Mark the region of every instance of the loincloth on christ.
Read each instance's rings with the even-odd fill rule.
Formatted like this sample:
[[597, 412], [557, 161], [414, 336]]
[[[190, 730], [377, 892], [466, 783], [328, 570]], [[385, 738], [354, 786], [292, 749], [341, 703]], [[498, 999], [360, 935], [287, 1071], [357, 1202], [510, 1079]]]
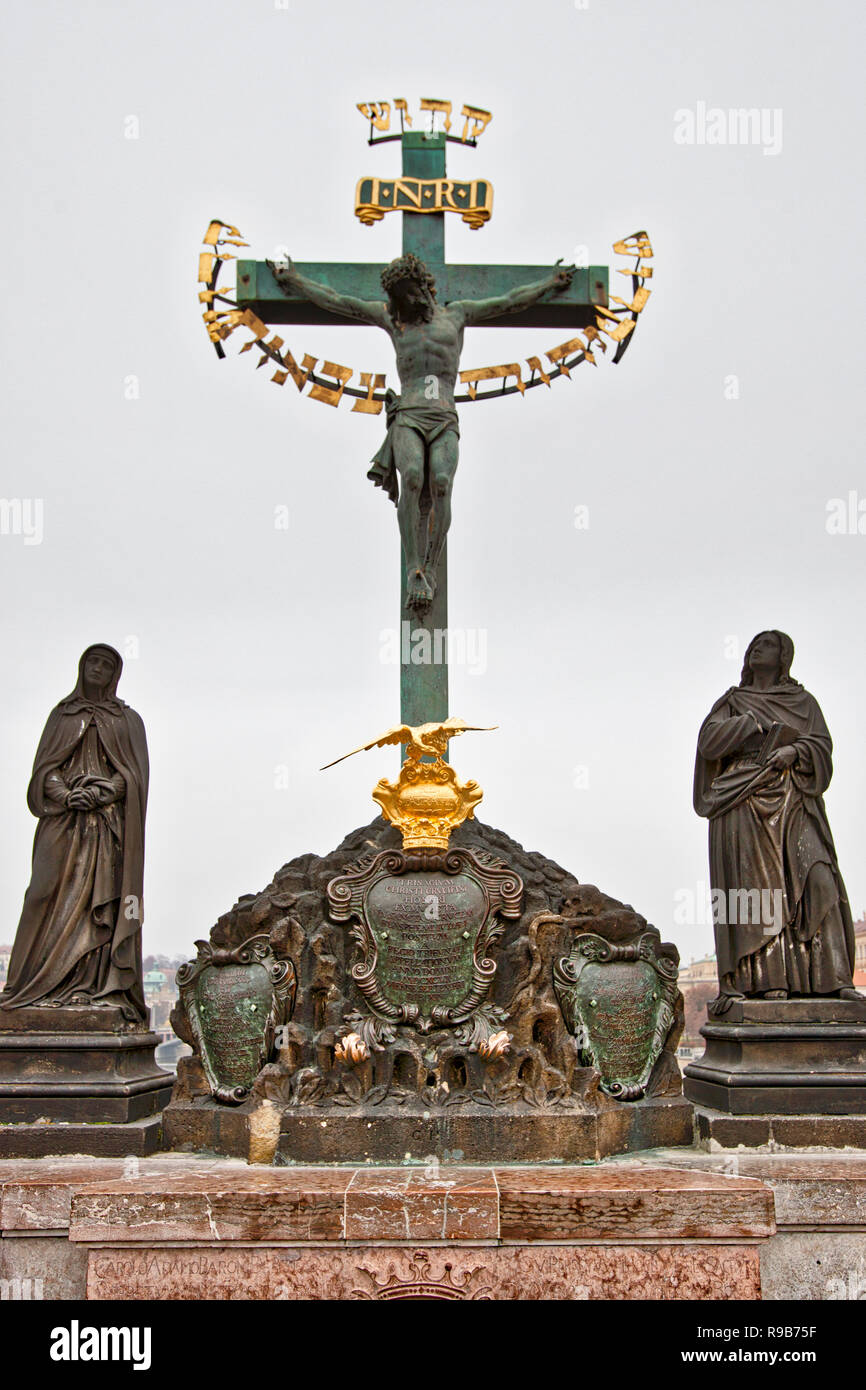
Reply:
[[382, 487], [396, 506], [399, 498], [399, 479], [394, 450], [394, 433], [397, 427], [411, 428], [423, 439], [428, 447], [437, 439], [449, 431], [453, 431], [459, 438], [459, 420], [455, 406], [432, 402], [428, 405], [401, 405], [401, 397], [391, 390], [387, 390], [385, 398], [387, 429], [385, 440], [375, 455], [367, 475], [376, 486]]

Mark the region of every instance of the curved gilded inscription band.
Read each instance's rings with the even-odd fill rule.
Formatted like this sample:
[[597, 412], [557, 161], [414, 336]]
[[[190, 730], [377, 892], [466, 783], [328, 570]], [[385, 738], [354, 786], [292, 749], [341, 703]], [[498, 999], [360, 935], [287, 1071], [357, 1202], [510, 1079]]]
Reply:
[[[306, 398], [337, 407], [344, 398], [354, 398], [353, 413], [380, 415], [386, 406], [386, 374], [363, 371], [358, 372], [359, 386], [349, 386], [356, 369], [323, 360], [320, 375], [315, 372], [319, 357], [304, 352], [299, 364], [280, 336], [271, 333], [266, 323], [249, 309], [239, 308], [236, 288], [218, 286], [222, 265], [237, 256], [222, 249], [225, 245], [246, 246], [235, 226], [212, 220], [204, 238], [204, 249], [199, 256], [199, 294], [206, 331], [220, 359], [226, 357], [222, 343], [236, 330], [244, 329], [253, 336], [246, 340], [240, 352], [255, 348], [262, 354], [258, 366], [270, 361], [276, 369], [270, 380], [281, 387], [291, 378], [300, 393], [309, 388]], [[458, 376], [467, 391], [454, 397], [456, 404], [495, 399], [543, 386], [563, 376], [568, 380], [573, 369], [585, 361], [597, 365], [597, 352], [605, 353], [609, 342], [614, 351], [612, 361], [619, 362], [631, 341], [637, 322], [652, 293], [644, 282], [652, 277], [653, 248], [645, 230], [614, 243], [613, 251], [635, 265], [617, 268], [631, 280], [632, 300], [611, 296], [609, 307], [595, 304], [595, 321], [572, 338], [543, 352], [547, 367], [537, 354], [524, 359], [530, 375], [525, 381], [521, 362], [463, 370]], [[478, 382], [499, 383], [479, 391]]]

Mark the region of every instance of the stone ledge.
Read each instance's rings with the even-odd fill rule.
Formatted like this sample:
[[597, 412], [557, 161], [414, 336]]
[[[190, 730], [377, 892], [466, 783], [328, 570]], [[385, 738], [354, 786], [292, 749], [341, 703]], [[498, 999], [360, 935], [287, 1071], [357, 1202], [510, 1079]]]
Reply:
[[99, 1158], [81, 1155], [65, 1157], [55, 1156], [27, 1159], [7, 1159], [0, 1161], [0, 1233], [51, 1231], [68, 1228], [73, 1193], [81, 1188], [98, 1183], [116, 1182], [133, 1176], [159, 1178], [191, 1169], [200, 1174], [217, 1167], [227, 1175], [233, 1171], [248, 1171], [244, 1163], [222, 1159], [193, 1159], [189, 1157], [157, 1156], [152, 1159], [139, 1159], [135, 1157]]
[[[519, 1113], [468, 1104], [446, 1113], [354, 1108], [287, 1109], [276, 1115], [280, 1131], [274, 1130], [270, 1150], [277, 1162], [315, 1167], [324, 1163], [394, 1165], [410, 1154], [417, 1163], [432, 1155], [447, 1163], [455, 1153], [474, 1166], [500, 1163], [599, 1160], [611, 1153], [640, 1150], [650, 1145], [692, 1145], [694, 1135], [692, 1105], [680, 1095], [623, 1104], [601, 1097], [598, 1107], [580, 1111], [529, 1110]], [[172, 1101], [163, 1113], [166, 1148], [173, 1151], [217, 1153], [256, 1161], [258, 1119], [266, 1108], [233, 1107], [199, 1101]]]
[[439, 1168], [436, 1173], [416, 1169], [360, 1170], [355, 1172], [346, 1190], [343, 1235], [347, 1241], [377, 1240], [496, 1240], [499, 1235], [499, 1192], [496, 1173], [490, 1168], [455, 1168]]
[[695, 1106], [695, 1118], [698, 1141], [734, 1149], [740, 1146], [754, 1148], [772, 1145], [795, 1148], [859, 1149], [866, 1151], [866, 1114], [733, 1114], [706, 1106]]
[[772, 1195], [759, 1181], [725, 1176], [723, 1182], [705, 1180], [717, 1174], [686, 1172], [672, 1168], [644, 1168], [624, 1162], [620, 1165], [556, 1170], [529, 1168], [495, 1170], [500, 1192], [500, 1237], [514, 1240], [597, 1239], [705, 1239], [762, 1238], [772, 1235], [775, 1228]]
[[773, 1189], [778, 1230], [817, 1229], [838, 1233], [866, 1228], [866, 1155], [852, 1152], [821, 1152], [803, 1153], [739, 1150], [727, 1152], [685, 1153], [672, 1148], [648, 1153], [638, 1161], [654, 1164], [663, 1163], [682, 1169], [720, 1172], [758, 1179]]
[[236, 1169], [227, 1175], [218, 1169], [123, 1179], [77, 1187], [71, 1202], [70, 1240], [87, 1243], [250, 1242], [481, 1240], [491, 1241], [760, 1240], [774, 1231], [772, 1193], [759, 1180], [665, 1168], [586, 1166], [575, 1169], [440, 1167], [436, 1169]]
[[129, 1121], [77, 1122], [52, 1121], [45, 1123], [34, 1122], [0, 1123], [0, 1161], [36, 1159], [67, 1156], [91, 1156], [92, 1160], [153, 1155], [160, 1149], [162, 1138], [162, 1118], [160, 1112]]

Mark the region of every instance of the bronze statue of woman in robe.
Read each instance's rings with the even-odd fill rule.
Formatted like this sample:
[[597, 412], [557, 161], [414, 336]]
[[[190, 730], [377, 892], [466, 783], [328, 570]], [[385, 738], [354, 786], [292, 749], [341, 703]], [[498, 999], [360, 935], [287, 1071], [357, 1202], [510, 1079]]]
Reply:
[[12, 951], [6, 987], [0, 998], [0, 1008], [13, 1009], [36, 1005], [117, 1005], [128, 1020], [146, 1023], [148, 1015], [143, 996], [141, 942], [144, 830], [149, 761], [141, 717], [115, 695], [123, 661], [114, 648], [98, 643], [82, 653], [75, 689], [50, 713], [36, 755], [28, 796], [29, 809], [38, 819], [33, 852], [32, 873]]
[[787, 634], [775, 630], [758, 633], [746, 651], [740, 684], [728, 690], [714, 705], [699, 731], [693, 803], [698, 814], [709, 819], [710, 870], [720, 995], [708, 1011], [724, 1014], [733, 999], [747, 997], [783, 999], [791, 995], [859, 998], [853, 987], [854, 941], [852, 918], [822, 797], [832, 777], [832, 741], [817, 700], [789, 675], [795, 649]]

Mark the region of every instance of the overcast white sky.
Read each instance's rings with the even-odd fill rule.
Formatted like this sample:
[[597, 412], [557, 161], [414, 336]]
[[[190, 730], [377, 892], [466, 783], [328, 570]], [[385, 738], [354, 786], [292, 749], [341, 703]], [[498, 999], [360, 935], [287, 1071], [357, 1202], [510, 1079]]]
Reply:
[[[375, 812], [369, 789], [398, 765], [393, 749], [370, 753], [322, 774], [317, 767], [398, 720], [398, 668], [380, 661], [382, 631], [398, 623], [399, 552], [395, 510], [364, 476], [384, 421], [323, 406], [273, 385], [234, 338], [220, 364], [202, 331], [195, 279], [200, 239], [212, 215], [236, 222], [259, 258], [284, 243], [298, 259], [386, 261], [400, 252], [399, 216], [365, 229], [351, 212], [357, 177], [398, 171], [399, 145], [368, 149], [358, 100], [437, 96], [493, 110], [477, 151], [448, 148], [449, 173], [494, 182], [494, 218], [477, 233], [449, 219], [448, 261], [550, 263], [587, 244], [592, 262], [610, 262], [613, 240], [646, 226], [656, 247], [654, 294], [622, 366], [581, 367], [549, 390], [461, 408], [461, 452], [449, 553], [450, 625], [486, 633], [486, 670], [453, 669], [451, 711], [500, 730], [453, 744], [454, 765], [485, 788], [481, 817], [642, 911], [689, 959], [712, 944], [710, 925], [674, 923], [677, 894], [706, 883], [706, 827], [690, 807], [695, 734], [713, 700], [738, 678], [744, 644], [763, 627], [787, 629], [798, 649], [793, 672], [820, 700], [836, 744], [836, 773], [826, 801], [855, 915], [864, 909], [864, 534], [828, 535], [827, 501], [866, 496], [863, 432], [863, 7], [855, 1], [546, 0], [420, 4], [234, 0], [19, 4], [4, 6], [4, 383], [7, 395], [0, 497], [44, 500], [43, 543], [0, 534], [4, 676], [0, 693], [0, 940], [12, 941], [27, 880], [33, 828], [24, 793], [47, 712], [73, 685], [80, 650], [97, 639], [131, 649], [119, 692], [145, 719], [152, 758], [144, 951], [187, 952], [241, 893], [261, 889], [283, 862], [307, 850], [325, 852]], [[781, 149], [675, 143], [675, 112], [702, 104], [781, 111]], [[376, 329], [286, 329], [291, 350], [395, 375], [390, 344]], [[524, 358], [562, 340], [555, 330], [481, 329], [467, 333], [464, 367]], [[290, 506], [289, 530], [274, 529], [274, 507]], [[574, 529], [579, 504], [589, 506], [589, 530]]]

